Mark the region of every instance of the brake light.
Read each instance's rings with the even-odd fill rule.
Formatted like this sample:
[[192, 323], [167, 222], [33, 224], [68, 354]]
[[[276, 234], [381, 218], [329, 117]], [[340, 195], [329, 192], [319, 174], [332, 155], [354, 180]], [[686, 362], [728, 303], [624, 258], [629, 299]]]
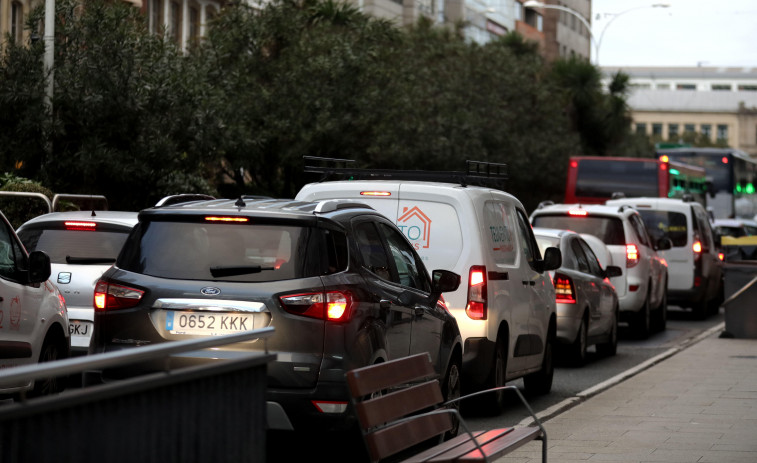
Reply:
[[244, 217], [220, 216], [206, 216], [204, 221], [215, 222], [220, 222], [241, 223], [248, 222], [250, 218]]
[[362, 191], [361, 190], [360, 195], [369, 196], [373, 196], [386, 197], [391, 196], [391, 192], [385, 191]]
[[66, 230], [83, 231], [95, 231], [98, 225], [94, 222], [82, 221], [65, 221], [64, 226]]
[[639, 263], [639, 252], [637, 246], [634, 244], [627, 244], [626, 246], [627, 260], [626, 264], [627, 268], [631, 268]]
[[724, 261], [725, 255], [723, 252], [719, 252], [718, 255], [718, 257], [720, 261]]
[[693, 243], [692, 248], [693, 251], [695, 255], [695, 259], [699, 259], [701, 256], [702, 250], [702, 246], [701, 242], [697, 240]]
[[94, 294], [94, 305], [95, 311], [101, 312], [129, 308], [138, 305], [145, 292], [137, 289], [111, 283], [101, 280], [96, 283]]
[[286, 296], [282, 296], [279, 298], [282, 305], [287, 312], [307, 317], [327, 320], [332, 321], [344, 321], [349, 319], [353, 302], [350, 294], [337, 291], [298, 294]]
[[572, 210], [569, 210], [568, 213], [571, 216], [588, 216], [588, 212], [586, 210], [580, 209], [576, 209]]
[[575, 304], [576, 303], [574, 287], [573, 286], [572, 281], [569, 276], [557, 273], [553, 279], [556, 296], [556, 302], [559, 303]]
[[486, 270], [485, 266], [471, 266], [469, 273], [468, 298], [466, 309], [466, 313], [469, 318], [476, 320], [484, 320], [488, 318], [487, 307], [487, 283]]

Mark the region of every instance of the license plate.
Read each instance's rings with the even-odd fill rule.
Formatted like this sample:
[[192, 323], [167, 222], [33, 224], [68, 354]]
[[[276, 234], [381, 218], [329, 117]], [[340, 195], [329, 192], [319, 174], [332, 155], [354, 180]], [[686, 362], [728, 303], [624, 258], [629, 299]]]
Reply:
[[196, 334], [210, 336], [214, 336], [235, 333], [254, 329], [254, 314], [240, 313], [205, 313], [174, 311], [166, 311], [166, 318], [165, 329], [172, 334]]
[[93, 322], [85, 321], [73, 320], [69, 322], [69, 334], [72, 336], [91, 336], [93, 326]]

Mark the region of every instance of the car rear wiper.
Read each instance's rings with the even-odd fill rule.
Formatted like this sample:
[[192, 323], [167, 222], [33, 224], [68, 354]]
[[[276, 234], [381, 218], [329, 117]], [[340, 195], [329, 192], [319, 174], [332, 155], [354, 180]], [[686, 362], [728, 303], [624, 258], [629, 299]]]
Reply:
[[263, 272], [261, 271], [275, 270], [275, 267], [263, 267], [259, 265], [253, 266], [232, 266], [224, 267], [218, 266], [210, 268], [211, 275], [216, 278], [221, 277], [235, 276]]
[[84, 257], [66, 256], [66, 263], [71, 264], [85, 264], [83, 265], [92, 264], [111, 264], [116, 261], [116, 257]]

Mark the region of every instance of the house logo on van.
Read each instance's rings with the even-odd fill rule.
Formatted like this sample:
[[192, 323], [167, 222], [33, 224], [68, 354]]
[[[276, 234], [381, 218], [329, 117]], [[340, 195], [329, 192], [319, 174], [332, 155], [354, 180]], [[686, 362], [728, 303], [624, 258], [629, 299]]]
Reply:
[[397, 219], [397, 226], [414, 246], [416, 250], [430, 247], [430, 237], [431, 219], [416, 206], [411, 208], [403, 207], [403, 214]]

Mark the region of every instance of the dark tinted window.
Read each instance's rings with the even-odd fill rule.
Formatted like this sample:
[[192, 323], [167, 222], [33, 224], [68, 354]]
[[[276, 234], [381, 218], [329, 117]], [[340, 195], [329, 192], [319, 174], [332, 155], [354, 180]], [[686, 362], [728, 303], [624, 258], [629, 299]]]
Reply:
[[622, 192], [629, 197], [644, 196], [659, 197], [658, 186], [658, 168], [656, 160], [649, 160], [648, 162], [613, 160], [604, 161], [600, 160], [581, 160], [578, 166], [575, 195], [581, 197], [591, 197], [610, 198], [614, 192]]
[[22, 278], [20, 271], [26, 267], [26, 257], [21, 248], [13, 236], [12, 228], [4, 221], [0, 218], [0, 276], [11, 280], [18, 281]]
[[404, 236], [384, 223], [379, 225], [386, 240], [397, 271], [398, 283], [405, 286], [421, 290], [426, 292], [430, 291], [427, 276], [420, 261], [404, 237]]
[[127, 229], [121, 232], [113, 231], [81, 231], [58, 229], [40, 229], [25, 229], [19, 236], [28, 251], [41, 250], [48, 254], [52, 263], [67, 264], [66, 257], [108, 259], [115, 261], [128, 235]]
[[611, 245], [625, 245], [625, 236], [621, 219], [614, 217], [586, 216], [572, 216], [562, 214], [558, 215], [538, 215], [533, 218], [533, 226], [538, 227], [564, 229], [571, 230], [578, 233], [586, 233], [596, 236], [606, 244]]
[[682, 247], [687, 245], [688, 228], [686, 217], [683, 213], [669, 211], [651, 210], [639, 210], [647, 230], [653, 241], [656, 242], [662, 238], [669, 238], [672, 242], [674, 247]]
[[380, 236], [373, 222], [364, 222], [355, 225], [355, 237], [361, 254], [363, 265], [369, 270], [381, 278], [387, 280], [392, 280], [391, 273], [387, 256]]
[[243, 281], [248, 282], [271, 281], [318, 275], [322, 271], [319, 262], [326, 261], [310, 255], [319, 252], [322, 240], [314, 240], [313, 246], [307, 246], [312, 232], [306, 227], [271, 225], [185, 223], [156, 221], [138, 224], [116, 265], [126, 270], [164, 278], [206, 280]]
[[585, 273], [591, 273], [588, 261], [583, 249], [581, 248], [580, 243], [576, 240], [571, 240], [571, 248], [572, 252], [575, 256], [578, 264], [578, 271]]

